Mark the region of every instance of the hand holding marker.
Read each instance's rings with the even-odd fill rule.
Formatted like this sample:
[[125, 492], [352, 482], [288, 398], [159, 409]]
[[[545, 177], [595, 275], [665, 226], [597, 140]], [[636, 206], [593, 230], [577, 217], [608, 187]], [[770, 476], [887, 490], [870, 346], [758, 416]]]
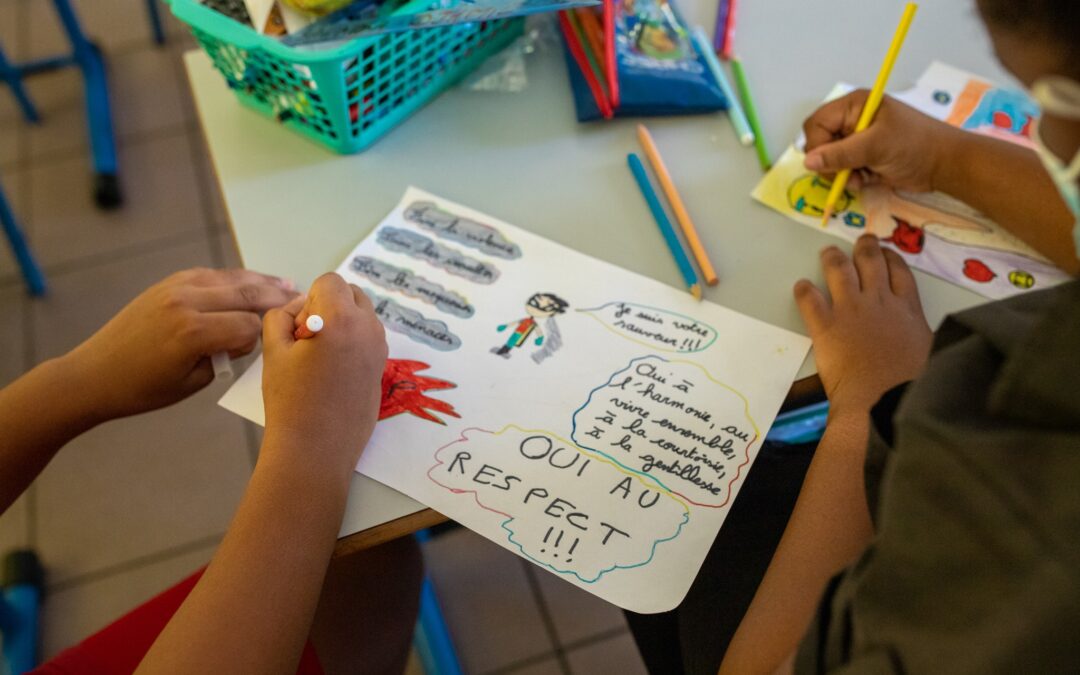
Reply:
[[320, 315], [311, 313], [303, 323], [294, 330], [294, 339], [299, 340], [312, 338], [324, 328], [324, 320]]

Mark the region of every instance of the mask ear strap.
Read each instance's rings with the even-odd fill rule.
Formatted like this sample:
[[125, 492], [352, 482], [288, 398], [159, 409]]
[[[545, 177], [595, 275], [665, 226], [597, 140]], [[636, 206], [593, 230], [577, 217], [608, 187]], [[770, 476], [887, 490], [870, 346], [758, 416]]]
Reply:
[[1032, 95], [1044, 112], [1050, 112], [1056, 116], [1080, 122], [1080, 83], [1061, 76], [1053, 75], [1038, 79], [1032, 86]]

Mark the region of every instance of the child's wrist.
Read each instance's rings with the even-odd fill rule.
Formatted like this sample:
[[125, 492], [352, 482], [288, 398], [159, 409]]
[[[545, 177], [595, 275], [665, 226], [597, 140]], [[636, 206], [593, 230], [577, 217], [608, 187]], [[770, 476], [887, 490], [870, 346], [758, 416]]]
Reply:
[[110, 398], [106, 385], [76, 350], [41, 363], [35, 369], [39, 377], [43, 378], [46, 388], [57, 392], [56, 402], [63, 418], [60, 422], [68, 429], [73, 437], [119, 416], [113, 412], [109, 403]]
[[332, 438], [326, 438], [284, 425], [268, 423], [266, 429], [260, 451], [259, 464], [270, 465], [292, 471], [298, 471], [324, 484], [339, 485], [346, 490], [355, 466], [351, 452], [346, 452], [347, 448], [341, 448], [342, 441]]

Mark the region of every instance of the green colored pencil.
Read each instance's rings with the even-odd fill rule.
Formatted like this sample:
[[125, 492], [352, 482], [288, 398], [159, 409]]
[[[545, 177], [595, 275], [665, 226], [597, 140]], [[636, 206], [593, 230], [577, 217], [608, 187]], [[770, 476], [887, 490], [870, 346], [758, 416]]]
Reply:
[[764, 137], [744, 69], [739, 58], [732, 58], [731, 63], [732, 69], [747, 118], [754, 136], [754, 144], [762, 170], [767, 172], [771, 167], [771, 160], [766, 146]]
[[594, 54], [579, 18], [573, 11], [566, 11], [565, 14], [577, 38], [580, 43], [592, 70], [594, 75], [604, 91], [605, 97], [607, 94], [607, 84], [604, 70], [600, 65], [596, 54]]

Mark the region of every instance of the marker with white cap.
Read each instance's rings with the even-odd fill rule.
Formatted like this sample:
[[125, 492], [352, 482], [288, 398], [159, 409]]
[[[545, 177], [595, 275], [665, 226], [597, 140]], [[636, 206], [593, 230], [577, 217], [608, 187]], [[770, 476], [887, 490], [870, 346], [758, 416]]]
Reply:
[[294, 330], [294, 339], [299, 340], [313, 337], [323, 329], [324, 325], [324, 319], [319, 315], [313, 314], [308, 316], [304, 324]]

